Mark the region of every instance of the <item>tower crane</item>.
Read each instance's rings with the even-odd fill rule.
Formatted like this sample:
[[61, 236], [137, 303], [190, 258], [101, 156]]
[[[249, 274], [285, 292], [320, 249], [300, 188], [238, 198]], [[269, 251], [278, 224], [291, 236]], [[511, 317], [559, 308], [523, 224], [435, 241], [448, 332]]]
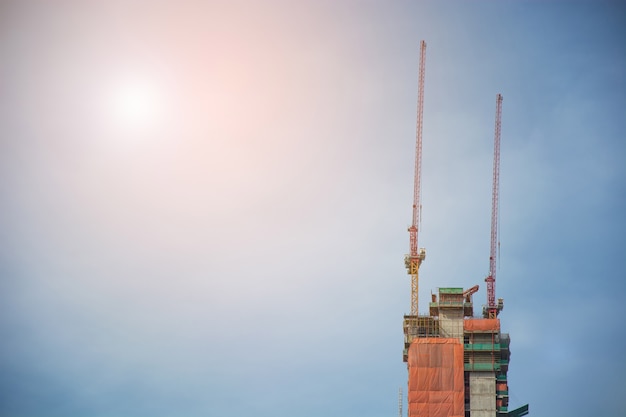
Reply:
[[418, 316], [418, 273], [420, 265], [425, 258], [425, 248], [418, 248], [418, 227], [421, 216], [420, 191], [421, 193], [421, 168], [422, 146], [423, 107], [424, 95], [425, 61], [426, 43], [422, 39], [420, 47], [420, 57], [419, 68], [418, 91], [417, 122], [416, 131], [415, 177], [414, 178], [414, 195], [412, 211], [412, 224], [408, 229], [410, 237], [410, 253], [405, 256], [405, 265], [408, 273], [411, 277], [411, 316]]
[[501, 121], [502, 103], [503, 99], [501, 94], [497, 94], [496, 101], [495, 131], [494, 142], [493, 181], [492, 200], [491, 231], [490, 256], [489, 274], [485, 279], [487, 286], [487, 304], [483, 311], [483, 315], [488, 318], [496, 318], [498, 314], [503, 308], [503, 300], [499, 299], [497, 305], [495, 297], [496, 265], [496, 258], [498, 227], [499, 185], [500, 151]]

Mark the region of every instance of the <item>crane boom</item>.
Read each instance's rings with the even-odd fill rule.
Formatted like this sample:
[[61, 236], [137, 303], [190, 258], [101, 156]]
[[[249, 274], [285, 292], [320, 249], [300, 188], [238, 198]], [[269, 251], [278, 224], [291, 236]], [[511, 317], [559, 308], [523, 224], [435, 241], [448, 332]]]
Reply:
[[414, 195], [412, 211], [412, 223], [410, 231], [410, 252], [411, 256], [418, 256], [418, 227], [420, 219], [420, 215], [421, 207], [420, 203], [421, 185], [421, 170], [422, 148], [423, 105], [424, 99], [425, 58], [426, 45], [425, 41], [421, 41], [419, 70], [418, 91], [417, 121], [416, 128], [416, 143], [415, 160]]
[[496, 303], [495, 292], [496, 270], [496, 259], [498, 227], [499, 186], [500, 150], [501, 122], [502, 103], [503, 99], [501, 94], [497, 94], [496, 101], [495, 131], [494, 140], [493, 182], [492, 199], [491, 232], [490, 254], [489, 275], [485, 280], [487, 284], [487, 316], [490, 318], [495, 318], [501, 309]]
[[425, 258], [425, 250], [418, 248], [418, 231], [421, 207], [420, 201], [421, 183], [422, 132], [423, 120], [424, 85], [425, 71], [425, 62], [426, 42], [422, 40], [420, 46], [419, 76], [418, 81], [418, 92], [416, 138], [415, 165], [414, 190], [414, 195], [412, 211], [412, 223], [408, 230], [410, 237], [410, 253], [405, 259], [405, 263], [408, 272], [411, 276], [411, 315], [418, 316], [418, 272], [420, 264]]

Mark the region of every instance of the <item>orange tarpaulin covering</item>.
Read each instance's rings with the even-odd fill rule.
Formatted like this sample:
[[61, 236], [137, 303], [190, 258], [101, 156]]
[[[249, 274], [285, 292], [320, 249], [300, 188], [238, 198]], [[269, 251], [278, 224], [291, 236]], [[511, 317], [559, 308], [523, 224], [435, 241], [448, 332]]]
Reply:
[[463, 346], [457, 338], [418, 338], [413, 341], [409, 349], [408, 356], [409, 379], [408, 398], [409, 417], [464, 417], [464, 379]]
[[498, 331], [500, 328], [500, 319], [468, 319], [464, 321], [464, 329], [468, 331]]

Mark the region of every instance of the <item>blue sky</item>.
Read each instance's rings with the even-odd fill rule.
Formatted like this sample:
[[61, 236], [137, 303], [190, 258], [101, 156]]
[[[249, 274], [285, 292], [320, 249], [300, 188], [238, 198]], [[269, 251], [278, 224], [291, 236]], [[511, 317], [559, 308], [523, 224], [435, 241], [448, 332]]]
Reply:
[[423, 213], [420, 243], [428, 252], [420, 274], [421, 306], [438, 287], [482, 285], [474, 303], [486, 302], [484, 278], [488, 271], [495, 94], [503, 94], [499, 264], [496, 291], [506, 301], [501, 324], [513, 339], [509, 382], [512, 407], [530, 403], [531, 415], [624, 415], [626, 361], [623, 316], [626, 186], [626, 47], [624, 2], [423, 2], [352, 1], [120, 2], [3, 2], [0, 6], [0, 322], [0, 416], [300, 416], [396, 416], [398, 388], [406, 388], [407, 372], [402, 360], [402, 316], [409, 311], [410, 282], [403, 265], [411, 213], [419, 41], [427, 41], [423, 150]]

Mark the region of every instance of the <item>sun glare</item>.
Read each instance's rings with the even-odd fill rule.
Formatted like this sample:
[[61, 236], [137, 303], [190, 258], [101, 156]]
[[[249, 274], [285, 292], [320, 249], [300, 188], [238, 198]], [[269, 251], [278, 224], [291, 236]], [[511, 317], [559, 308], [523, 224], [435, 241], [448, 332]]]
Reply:
[[143, 78], [129, 78], [111, 83], [108, 89], [107, 111], [112, 130], [118, 133], [129, 134], [143, 134], [151, 132], [157, 128], [161, 118], [163, 99], [157, 85], [151, 80]]
[[155, 119], [157, 107], [157, 95], [154, 87], [145, 82], [136, 82], [119, 86], [118, 90], [115, 94], [114, 110], [116, 119], [123, 125], [129, 127], [139, 127], [146, 126]]

